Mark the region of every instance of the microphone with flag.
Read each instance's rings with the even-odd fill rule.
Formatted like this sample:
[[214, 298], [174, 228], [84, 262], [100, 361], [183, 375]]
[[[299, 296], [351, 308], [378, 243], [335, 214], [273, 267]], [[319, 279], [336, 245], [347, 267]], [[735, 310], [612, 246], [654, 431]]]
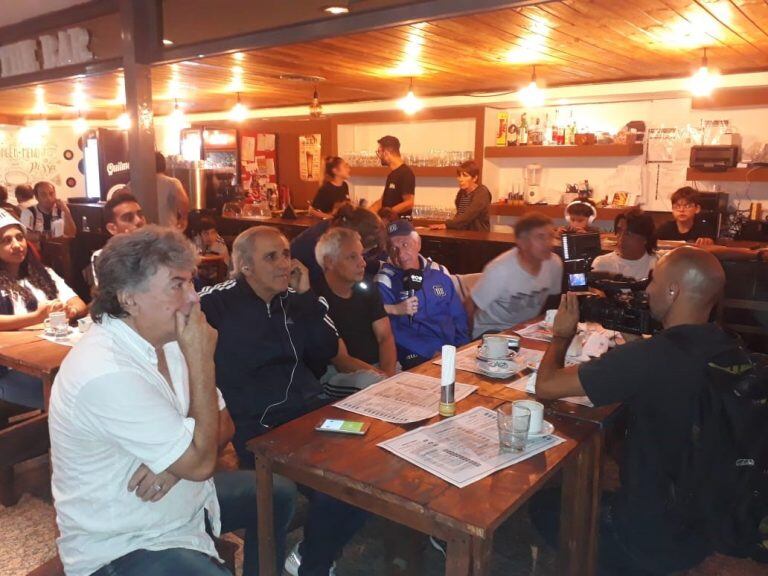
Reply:
[[[410, 298], [414, 296], [416, 291], [421, 289], [423, 284], [423, 275], [421, 271], [417, 269], [408, 269], [403, 272], [403, 286], [406, 291], [408, 291], [408, 297]], [[413, 314], [409, 314], [409, 325], [413, 325]]]

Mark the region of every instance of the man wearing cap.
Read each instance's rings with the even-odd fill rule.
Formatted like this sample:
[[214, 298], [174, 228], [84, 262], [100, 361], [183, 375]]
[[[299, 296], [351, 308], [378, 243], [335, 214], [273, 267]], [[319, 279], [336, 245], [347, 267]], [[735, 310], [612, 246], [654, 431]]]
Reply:
[[[466, 313], [446, 268], [420, 255], [421, 239], [409, 220], [397, 220], [387, 225], [389, 258], [375, 278], [392, 325], [399, 361], [405, 370], [430, 359], [446, 344], [461, 346], [469, 341], [468, 323]], [[405, 279], [418, 275], [423, 279], [420, 288]]]
[[378, 140], [377, 156], [383, 166], [389, 167], [391, 171], [387, 177], [384, 190], [381, 198], [372, 205], [371, 210], [377, 213], [382, 209], [390, 209], [394, 219], [404, 216], [411, 215], [415, 197], [415, 176], [412, 169], [406, 165], [400, 153], [400, 142], [398, 138], [388, 135]]

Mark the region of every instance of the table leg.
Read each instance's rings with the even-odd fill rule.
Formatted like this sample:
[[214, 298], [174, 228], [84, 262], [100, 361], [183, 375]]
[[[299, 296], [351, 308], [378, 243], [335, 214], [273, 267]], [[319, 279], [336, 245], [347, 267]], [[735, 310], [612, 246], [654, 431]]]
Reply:
[[7, 466], [3, 467], [0, 467], [0, 505], [7, 507], [15, 505], [19, 499], [15, 492], [14, 474], [14, 470], [13, 466]]
[[472, 576], [487, 576], [490, 572], [490, 563], [493, 545], [493, 537], [486, 538], [472, 537], [471, 541], [472, 561]]
[[43, 390], [43, 411], [47, 413], [49, 405], [51, 392], [54, 379], [58, 370], [54, 370], [51, 374], [46, 374], [41, 378]]
[[575, 576], [591, 576], [595, 572], [597, 556], [597, 540], [600, 508], [600, 479], [603, 437], [601, 431], [596, 431], [583, 442], [578, 452], [564, 470], [561, 505], [559, 573]]
[[276, 576], [276, 550], [274, 538], [273, 484], [271, 463], [263, 458], [257, 458], [255, 467], [257, 486], [257, 507], [259, 550], [259, 575], [264, 576]]
[[458, 534], [447, 541], [446, 576], [470, 576], [471, 551], [472, 553], [470, 538], [467, 534]]

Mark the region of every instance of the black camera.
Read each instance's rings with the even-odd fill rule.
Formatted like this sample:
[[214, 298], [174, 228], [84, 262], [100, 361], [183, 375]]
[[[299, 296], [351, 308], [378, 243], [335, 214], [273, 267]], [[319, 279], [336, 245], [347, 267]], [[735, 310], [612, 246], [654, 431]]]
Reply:
[[607, 329], [634, 334], [652, 334], [661, 329], [661, 324], [652, 318], [645, 289], [650, 282], [646, 280], [639, 281], [618, 276], [590, 273], [589, 278], [589, 286], [603, 292], [605, 297], [594, 294], [586, 294], [579, 297], [580, 322], [597, 322]]

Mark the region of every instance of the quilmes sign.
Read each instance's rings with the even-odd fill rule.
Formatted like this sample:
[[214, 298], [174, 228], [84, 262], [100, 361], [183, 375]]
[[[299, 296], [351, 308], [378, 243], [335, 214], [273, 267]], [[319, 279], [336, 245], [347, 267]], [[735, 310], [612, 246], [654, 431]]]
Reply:
[[88, 47], [90, 40], [90, 34], [88, 30], [79, 27], [60, 31], [55, 36], [51, 34], [42, 35], [36, 39], [28, 39], [0, 47], [0, 77], [8, 77], [20, 74], [34, 73], [42, 69], [50, 69], [68, 65], [76, 64], [92, 60], [94, 56]]

